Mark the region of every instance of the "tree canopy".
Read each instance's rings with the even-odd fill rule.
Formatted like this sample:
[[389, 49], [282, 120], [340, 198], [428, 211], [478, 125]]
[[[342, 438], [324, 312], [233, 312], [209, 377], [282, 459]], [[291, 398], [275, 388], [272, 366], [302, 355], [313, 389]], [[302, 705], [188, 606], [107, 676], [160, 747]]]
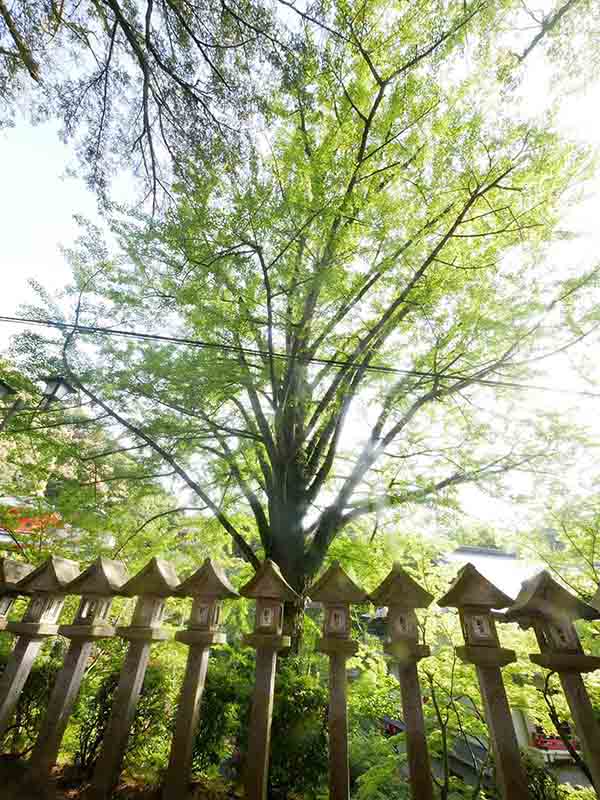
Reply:
[[[298, 30], [293, 59], [287, 60], [281, 88], [269, 99], [266, 127], [247, 136], [243, 158], [216, 159], [200, 152], [187, 169], [188, 179], [172, 187], [178, 203], [162, 220], [116, 214], [114, 228], [122, 249], [115, 255], [89, 227], [74, 260], [73, 315], [63, 323], [89, 326], [83, 347], [76, 348], [81, 329], [68, 327], [57, 343], [30, 336], [16, 343], [24, 364], [54, 364], [122, 430], [128, 444], [142, 445], [136, 459], [166, 464], [218, 519], [248, 562], [257, 563], [253, 535], [297, 589], [305, 591], [337, 534], [362, 516], [411, 503], [450, 502], [460, 484], [495, 478], [510, 470], [536, 469], [561, 447], [556, 420], [538, 416], [523, 402], [518, 382], [535, 374], [535, 363], [583, 338], [594, 327], [595, 268], [553, 275], [545, 268], [545, 254], [557, 234], [558, 215], [590, 168], [588, 154], [554, 134], [551, 116], [533, 120], [498, 76], [501, 20], [485, 3], [450, 3], [443, 16], [430, 14], [430, 0], [390, 13], [387, 4], [372, 0], [352, 14], [342, 1], [332, 7], [335, 26], [316, 35], [309, 22]], [[230, 517], [245, 508], [253, 520], [253, 531], [239, 530]], [[142, 334], [136, 338], [119, 336], [114, 329]], [[35, 315], [61, 314], [45, 305]], [[161, 341], [142, 338], [154, 332], [167, 337]]]
[[[286, 0], [222, 0], [218, 3], [177, 0], [148, 0], [138, 3], [115, 0], [93, 0], [87, 4], [69, 0], [0, 0], [0, 124], [10, 123], [17, 108], [29, 110], [33, 119], [58, 118], [64, 137], [74, 143], [79, 165], [89, 184], [104, 201], [110, 192], [110, 181], [122, 168], [139, 175], [155, 206], [170, 197], [173, 175], [185, 176], [188, 159], [198, 152], [223, 159], [225, 149], [243, 152], [242, 130], [250, 130], [268, 111], [268, 98], [285, 79], [290, 64], [297, 73], [304, 68], [304, 41], [307, 27], [315, 43], [329, 39], [359, 54], [362, 39], [372, 63], [384, 66], [364, 31], [365, 21], [374, 10], [368, 2], [360, 6], [327, 2], [297, 3]], [[445, 4], [428, 0], [412, 3], [408, 13], [389, 3], [374, 12], [396, 20], [405, 63], [431, 56], [446, 42], [454, 41], [453, 23], [470, 36], [479, 19], [498, 42], [498, 68], [506, 81], [518, 81], [533, 54], [543, 52], [560, 65], [571, 83], [596, 72], [598, 9], [594, 0], [553, 0], [541, 11], [517, 0]]]

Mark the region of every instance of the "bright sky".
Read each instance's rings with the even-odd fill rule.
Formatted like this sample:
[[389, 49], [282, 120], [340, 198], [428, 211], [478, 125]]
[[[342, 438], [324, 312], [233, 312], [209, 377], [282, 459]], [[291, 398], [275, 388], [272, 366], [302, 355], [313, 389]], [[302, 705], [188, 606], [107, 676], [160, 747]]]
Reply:
[[[52, 291], [57, 291], [69, 281], [69, 269], [60, 251], [60, 246], [70, 246], [79, 231], [73, 217], [78, 213], [99, 222], [95, 198], [80, 179], [65, 176], [66, 167], [73, 164], [72, 150], [60, 141], [57, 124], [53, 122], [33, 127], [20, 119], [15, 128], [0, 131], [0, 174], [2, 178], [0, 197], [0, 315], [15, 315], [19, 305], [33, 298], [26, 282], [33, 278]], [[576, 240], [558, 244], [551, 261], [564, 259], [591, 264], [600, 254], [600, 229], [599, 221], [600, 175], [590, 186], [590, 193], [580, 208], [566, 217], [561, 227], [584, 234]], [[560, 129], [568, 137], [600, 147], [600, 78], [583, 92], [560, 98]], [[468, 491], [464, 494], [474, 514], [482, 523], [502, 520], [509, 527], [518, 520], [520, 510], [488, 500], [482, 504], [480, 495], [474, 494], [470, 500]], [[542, 110], [549, 101], [542, 66], [533, 64], [532, 77], [522, 91], [528, 107]], [[0, 353], [7, 347], [10, 335], [24, 328], [0, 323]], [[561, 385], [561, 368], [553, 364], [550, 383]], [[586, 415], [592, 416], [594, 407], [590, 401], [582, 401]], [[127, 179], [123, 176], [120, 189], [127, 191]], [[570, 375], [564, 383], [573, 386]], [[565, 402], [555, 395], [556, 403]]]

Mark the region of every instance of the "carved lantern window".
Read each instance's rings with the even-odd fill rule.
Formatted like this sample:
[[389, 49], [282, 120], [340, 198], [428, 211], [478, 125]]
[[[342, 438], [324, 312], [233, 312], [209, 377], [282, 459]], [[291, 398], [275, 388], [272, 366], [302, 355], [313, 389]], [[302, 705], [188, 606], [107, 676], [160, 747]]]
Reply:
[[545, 621], [544, 628], [545, 639], [549, 648], [553, 650], [574, 651], [581, 651], [581, 645], [574, 624], [569, 620], [564, 620], [549, 620]]
[[460, 613], [465, 641], [468, 645], [498, 647], [499, 642], [494, 620], [490, 611], [486, 609], [463, 609]]
[[84, 596], [81, 600], [76, 619], [74, 624], [93, 624], [100, 620], [105, 620], [108, 615], [112, 598], [104, 598], [92, 596]]
[[418, 638], [418, 632], [417, 617], [414, 609], [407, 609], [396, 606], [390, 606], [388, 612], [388, 633], [392, 641], [406, 641], [417, 642]]
[[25, 614], [24, 621], [29, 622], [48, 622], [53, 623], [58, 619], [65, 598], [39, 594], [33, 597]]
[[209, 631], [214, 631], [219, 627], [221, 616], [221, 605], [218, 599], [199, 598], [194, 598], [189, 623], [189, 627], [195, 627]]
[[336, 605], [325, 605], [324, 625], [323, 630], [324, 636], [328, 636], [349, 637], [350, 633], [350, 619], [349, 606], [344, 604]]
[[283, 622], [283, 604], [279, 601], [275, 599], [265, 598], [257, 598], [255, 628], [257, 633], [281, 634]]
[[0, 597], [0, 617], [6, 617], [10, 611], [14, 603], [15, 598], [10, 596]]
[[138, 598], [131, 623], [134, 626], [144, 626], [148, 627], [160, 625], [163, 619], [165, 602], [163, 598], [152, 596], [142, 596]]

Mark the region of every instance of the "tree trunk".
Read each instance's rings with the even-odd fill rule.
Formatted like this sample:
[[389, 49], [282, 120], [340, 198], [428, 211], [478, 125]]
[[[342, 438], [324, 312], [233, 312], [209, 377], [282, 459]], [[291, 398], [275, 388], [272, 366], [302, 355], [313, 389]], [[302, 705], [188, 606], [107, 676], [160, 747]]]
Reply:
[[279, 652], [280, 657], [286, 657], [299, 655], [303, 640], [304, 624], [304, 597], [301, 602], [297, 603], [291, 602], [285, 602], [284, 607], [283, 634], [291, 637], [291, 647], [285, 650]]

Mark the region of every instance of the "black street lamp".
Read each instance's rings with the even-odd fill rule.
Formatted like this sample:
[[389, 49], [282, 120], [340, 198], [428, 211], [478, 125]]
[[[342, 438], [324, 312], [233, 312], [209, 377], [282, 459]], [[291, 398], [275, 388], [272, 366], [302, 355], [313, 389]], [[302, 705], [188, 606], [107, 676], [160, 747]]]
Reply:
[[[39, 411], [47, 410], [52, 403], [61, 401], [66, 395], [74, 393], [76, 390], [61, 376], [51, 376], [46, 378], [41, 400], [34, 410]], [[19, 398], [16, 398], [6, 412], [0, 423], [0, 432], [4, 429], [8, 423], [17, 412], [25, 408], [25, 402]], [[13, 396], [17, 394], [16, 390], [3, 380], [0, 380], [0, 401], [6, 401]]]
[[39, 409], [46, 409], [54, 402], [62, 400], [68, 394], [73, 394], [76, 390], [61, 376], [51, 376], [46, 378], [45, 387], [43, 391], [43, 398], [39, 405]]

